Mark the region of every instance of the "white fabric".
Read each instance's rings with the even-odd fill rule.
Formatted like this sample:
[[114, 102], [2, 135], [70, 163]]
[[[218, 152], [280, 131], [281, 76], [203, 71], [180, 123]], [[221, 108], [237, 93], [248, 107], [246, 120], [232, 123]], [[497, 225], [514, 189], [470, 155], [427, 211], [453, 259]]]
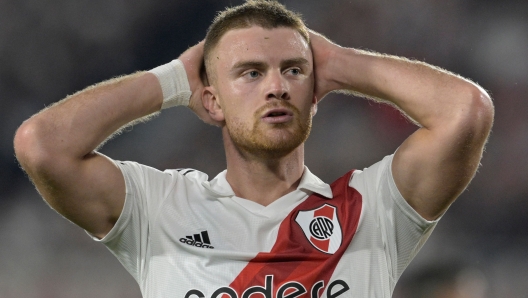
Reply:
[[161, 87], [163, 95], [163, 101], [161, 109], [164, 109], [176, 106], [188, 106], [191, 95], [192, 94], [185, 69], [182, 62], [178, 58], [168, 63], [157, 67], [149, 71], [157, 77]]
[[[116, 162], [124, 174], [126, 185], [126, 201], [121, 215], [113, 229], [101, 240], [118, 259], [137, 281], [144, 297], [179, 297], [196, 298], [201, 296], [188, 291], [196, 288], [208, 298], [219, 288], [229, 286], [232, 281], [259, 252], [269, 252], [277, 238], [279, 225], [292, 210], [314, 192], [332, 201], [331, 188], [314, 175], [306, 167], [298, 189], [265, 207], [245, 199], [236, 197], [225, 178], [225, 171], [209, 182], [206, 174], [190, 169], [161, 171], [133, 162]], [[429, 236], [438, 221], [431, 222], [424, 219], [407, 204], [395, 186], [390, 169], [392, 156], [388, 156], [378, 163], [362, 171], [356, 171], [348, 184], [361, 194], [363, 202], [359, 225], [355, 235], [332, 275], [331, 280], [341, 279], [351, 288], [338, 297], [390, 297], [398, 278]], [[207, 230], [212, 248], [197, 247], [181, 242], [180, 239]], [[326, 290], [320, 292], [320, 297], [328, 297]], [[336, 293], [339, 285], [330, 293]], [[261, 298], [262, 294], [250, 298]]]

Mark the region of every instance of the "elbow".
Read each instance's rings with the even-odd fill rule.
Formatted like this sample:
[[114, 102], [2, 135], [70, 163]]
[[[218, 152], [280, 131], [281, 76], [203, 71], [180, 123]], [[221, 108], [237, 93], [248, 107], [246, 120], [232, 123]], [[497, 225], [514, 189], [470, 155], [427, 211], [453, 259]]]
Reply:
[[14, 138], [14, 147], [15, 155], [22, 168], [32, 177], [32, 175], [38, 172], [48, 164], [52, 163], [50, 154], [45, 150], [43, 150], [42, 139], [46, 137], [41, 134], [42, 128], [36, 119], [32, 118], [25, 121], [18, 129]]
[[471, 92], [471, 96], [469, 112], [469, 125], [472, 129], [475, 134], [481, 136], [485, 141], [489, 134], [493, 125], [494, 119], [494, 106], [490, 96], [487, 92], [478, 85], [474, 85]]
[[468, 84], [469, 88], [462, 92], [463, 96], [459, 97], [455, 116], [451, 118], [451, 122], [454, 135], [465, 140], [460, 143], [473, 148], [483, 148], [490, 134], [494, 119], [494, 107], [491, 99], [487, 92], [477, 85], [472, 84]]

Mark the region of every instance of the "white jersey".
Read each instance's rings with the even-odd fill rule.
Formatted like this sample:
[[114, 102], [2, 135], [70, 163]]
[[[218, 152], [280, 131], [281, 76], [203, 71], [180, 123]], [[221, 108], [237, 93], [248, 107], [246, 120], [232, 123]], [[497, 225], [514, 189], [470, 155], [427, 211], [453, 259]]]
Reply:
[[437, 221], [427, 221], [408, 205], [395, 186], [390, 169], [393, 156], [389, 156], [363, 171], [352, 171], [336, 181], [331, 186], [321, 181], [306, 168], [297, 189], [266, 206], [235, 196], [223, 172], [210, 181], [205, 173], [190, 169], [161, 171], [133, 162], [116, 162], [125, 177], [126, 199], [122, 213], [112, 230], [101, 240], [137, 281], [144, 297], [153, 298], [283, 298], [390, 297], [399, 277], [431, 233]]

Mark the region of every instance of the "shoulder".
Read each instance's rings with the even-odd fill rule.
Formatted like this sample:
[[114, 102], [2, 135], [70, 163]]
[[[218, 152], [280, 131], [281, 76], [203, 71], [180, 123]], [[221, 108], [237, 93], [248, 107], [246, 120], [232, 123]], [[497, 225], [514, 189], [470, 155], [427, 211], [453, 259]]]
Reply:
[[163, 189], [168, 190], [177, 186], [179, 188], [186, 186], [194, 185], [201, 186], [202, 183], [208, 180], [208, 175], [198, 170], [188, 168], [160, 170], [153, 167], [142, 164], [132, 161], [114, 161], [123, 174], [127, 188], [127, 192], [136, 188], [136, 190], [142, 189], [148, 193], [154, 191], [158, 192]]
[[208, 175], [202, 172], [195, 169], [189, 168], [183, 168], [160, 170], [156, 168], [133, 161], [120, 161], [114, 160], [114, 163], [120, 168], [123, 173], [128, 174], [133, 174], [141, 176], [172, 177], [176, 179], [185, 177], [190, 180], [194, 180], [207, 181]]
[[394, 154], [383, 157], [383, 159], [366, 168], [362, 170], [355, 170], [350, 178], [349, 185], [350, 186], [359, 190], [373, 185], [378, 184], [383, 181], [390, 182], [395, 186], [392, 174], [391, 167]]

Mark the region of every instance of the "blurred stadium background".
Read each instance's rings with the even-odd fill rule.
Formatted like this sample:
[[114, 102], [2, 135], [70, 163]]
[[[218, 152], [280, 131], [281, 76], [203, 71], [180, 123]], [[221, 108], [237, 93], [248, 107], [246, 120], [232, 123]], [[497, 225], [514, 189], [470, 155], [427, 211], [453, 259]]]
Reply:
[[[476, 81], [490, 92], [496, 104], [496, 121], [480, 170], [470, 187], [449, 210], [430, 239], [402, 277], [394, 297], [460, 298], [465, 297], [528, 297], [528, 73], [528, 2], [502, 0], [402, 0], [398, 1], [364, 0], [305, 0], [301, 1], [285, 0], [286, 6], [303, 14], [309, 27], [324, 34], [341, 45], [405, 56], [440, 66]], [[40, 198], [17, 164], [13, 154], [12, 139], [15, 131], [22, 121], [46, 106], [88, 85], [119, 75], [152, 68], [177, 57], [183, 50], [201, 40], [216, 11], [242, 1], [88, 0], [65, 1], [3, 0], [0, 5], [0, 297], [54, 298], [61, 297], [140, 297], [139, 290], [132, 278], [103, 246], [92, 242], [83, 231], [54, 213]], [[363, 168], [391, 153], [415, 128], [390, 108], [356, 98], [330, 95], [321, 103], [307, 147], [307, 166], [328, 183], [352, 168]], [[202, 124], [187, 108], [168, 109], [148, 124], [137, 125], [105, 146], [101, 151], [116, 159], [138, 161], [161, 169], [187, 167], [198, 168], [213, 177], [225, 167], [219, 129]]]

